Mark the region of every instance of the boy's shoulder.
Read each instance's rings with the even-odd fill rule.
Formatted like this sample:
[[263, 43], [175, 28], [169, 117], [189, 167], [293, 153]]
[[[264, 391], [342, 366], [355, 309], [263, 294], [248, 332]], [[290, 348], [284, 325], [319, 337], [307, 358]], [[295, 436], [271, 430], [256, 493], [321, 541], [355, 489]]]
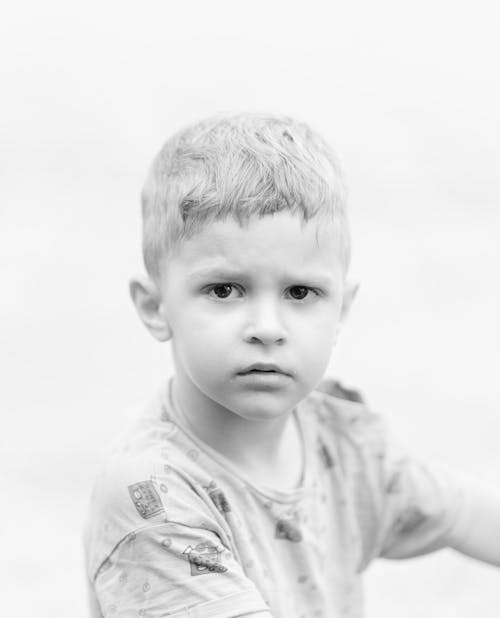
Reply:
[[194, 528], [213, 527], [215, 510], [203, 485], [208, 485], [210, 480], [196, 464], [197, 453], [182, 436], [178, 426], [165, 415], [162, 403], [164, 398], [159, 393], [143, 413], [117, 437], [104, 455], [92, 492], [85, 529], [85, 537], [89, 574], [95, 574], [102, 560], [123, 542], [147, 529], [159, 529], [180, 522], [185, 526]]
[[319, 385], [315, 390], [341, 400], [366, 404], [365, 398], [364, 397], [360, 390], [352, 387], [348, 387], [339, 380], [334, 378], [326, 378], [321, 381]]
[[383, 418], [369, 407], [364, 396], [359, 389], [345, 386], [342, 382], [333, 378], [327, 378], [322, 381], [306, 400], [309, 406], [313, 408], [320, 424], [329, 428], [331, 434], [338, 439], [346, 438], [351, 442], [364, 441], [369, 438], [375, 441], [383, 440], [385, 433], [385, 424]]
[[367, 404], [363, 395], [358, 389], [347, 387], [337, 380], [329, 378], [322, 381], [316, 389], [310, 393], [306, 400], [305, 416], [313, 416], [314, 432], [317, 437], [318, 451], [322, 453], [329, 452], [332, 458], [338, 460], [339, 468], [346, 477], [356, 477], [360, 482], [378, 486], [380, 480], [384, 475], [384, 470], [389, 460], [389, 453], [392, 448], [392, 440], [384, 417], [375, 411]]
[[104, 455], [100, 471], [94, 486], [94, 500], [105, 506], [111, 504], [118, 505], [123, 502], [127, 506], [125, 510], [134, 515], [127, 525], [140, 525], [141, 521], [164, 517], [162, 503], [168, 492], [174, 493], [187, 485], [196, 485], [192, 473], [198, 457], [198, 453], [177, 425], [166, 413], [163, 405], [164, 399], [161, 391], [133, 422], [118, 435]]

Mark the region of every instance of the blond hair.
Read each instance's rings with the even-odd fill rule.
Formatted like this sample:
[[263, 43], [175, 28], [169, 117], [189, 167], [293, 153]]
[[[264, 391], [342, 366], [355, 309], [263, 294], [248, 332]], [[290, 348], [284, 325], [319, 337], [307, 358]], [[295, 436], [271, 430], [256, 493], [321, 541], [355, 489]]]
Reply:
[[182, 240], [191, 237], [208, 222], [233, 217], [242, 225], [252, 217], [260, 217], [284, 211], [299, 215], [305, 223], [315, 217], [336, 222], [340, 231], [339, 237], [346, 268], [349, 260], [350, 246], [346, 212], [346, 192], [339, 164], [332, 150], [321, 137], [305, 124], [286, 117], [257, 114], [239, 114], [219, 116], [203, 120], [178, 132], [166, 142], [154, 160], [142, 192], [143, 240], [143, 252], [146, 269], [151, 276], [158, 277], [162, 258]]

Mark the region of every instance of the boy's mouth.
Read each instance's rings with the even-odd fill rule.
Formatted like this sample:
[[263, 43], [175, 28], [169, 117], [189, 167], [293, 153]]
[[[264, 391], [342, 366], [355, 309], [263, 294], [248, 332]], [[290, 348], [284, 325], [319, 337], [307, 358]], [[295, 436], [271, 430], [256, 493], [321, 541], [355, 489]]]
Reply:
[[239, 376], [240, 375], [245, 375], [254, 374], [258, 375], [265, 374], [279, 374], [289, 376], [290, 374], [285, 371], [277, 365], [272, 363], [255, 363], [237, 372]]

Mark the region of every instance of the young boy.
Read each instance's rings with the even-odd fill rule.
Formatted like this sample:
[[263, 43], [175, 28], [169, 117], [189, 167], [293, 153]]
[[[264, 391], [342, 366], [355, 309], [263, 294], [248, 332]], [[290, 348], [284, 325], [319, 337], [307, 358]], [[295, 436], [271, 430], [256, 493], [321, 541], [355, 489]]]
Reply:
[[380, 418], [368, 410], [355, 392], [345, 391], [332, 380], [320, 383], [355, 291], [346, 278], [349, 261], [349, 239], [343, 182], [338, 164], [326, 143], [305, 125], [286, 118], [246, 114], [205, 120], [171, 137], [156, 158], [143, 192], [144, 254], [148, 276], [131, 281], [131, 295], [142, 321], [157, 341], [171, 341], [176, 372], [141, 419], [117, 445], [95, 486], [86, 534], [87, 567], [92, 589], [103, 617], [234, 618], [238, 616], [330, 618], [362, 616], [361, 574], [374, 557], [406, 558], [449, 546], [478, 559], [500, 566], [500, 500], [432, 470], [393, 445]]

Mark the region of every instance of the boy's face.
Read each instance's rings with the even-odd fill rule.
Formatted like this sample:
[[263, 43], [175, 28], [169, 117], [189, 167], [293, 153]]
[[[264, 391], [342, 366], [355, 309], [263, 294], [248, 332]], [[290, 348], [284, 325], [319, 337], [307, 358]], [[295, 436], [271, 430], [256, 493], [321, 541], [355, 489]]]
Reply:
[[159, 311], [168, 326], [173, 345], [177, 376], [184, 399], [222, 407], [248, 420], [273, 419], [290, 410], [318, 384], [327, 366], [340, 321], [344, 294], [344, 270], [338, 247], [337, 235], [330, 224], [320, 225], [313, 220], [304, 224], [299, 217], [285, 213], [253, 219], [243, 227], [233, 220], [215, 221], [193, 237], [182, 242], [174, 254], [167, 259], [159, 285]]

